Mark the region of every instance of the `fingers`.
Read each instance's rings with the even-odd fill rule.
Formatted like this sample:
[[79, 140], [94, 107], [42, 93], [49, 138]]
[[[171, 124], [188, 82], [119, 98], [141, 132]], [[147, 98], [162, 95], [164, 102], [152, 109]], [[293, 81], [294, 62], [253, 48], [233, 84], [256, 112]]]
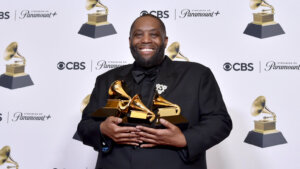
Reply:
[[116, 141], [114, 142], [121, 144], [127, 142], [125, 143], [130, 143], [128, 142], [138, 144], [143, 143], [143, 141], [137, 138], [120, 138], [113, 141]]
[[176, 127], [175, 125], [166, 120], [161, 118], [160, 121], [161, 124], [167, 128], [171, 129], [175, 129], [173, 128]]
[[158, 142], [157, 140], [143, 137], [140, 137], [139, 140], [140, 140], [147, 143], [154, 144], [162, 144], [162, 142]]
[[157, 135], [158, 129], [155, 129], [143, 126], [136, 126], [136, 128], [142, 131], [144, 131], [150, 134]]
[[116, 124], [118, 124], [122, 122], [122, 119], [118, 117], [115, 117], [111, 116], [107, 118], [107, 120], [112, 122]]
[[140, 130], [134, 127], [125, 127], [121, 126], [123, 127], [118, 126], [115, 128], [115, 132], [120, 133], [125, 133], [136, 132], [140, 131]]
[[143, 144], [139, 146], [142, 148], [149, 148], [157, 146], [157, 144]]
[[144, 132], [140, 131], [142, 132], [137, 132], [137, 133], [141, 138], [146, 137], [144, 138], [155, 139], [159, 138], [155, 135]]
[[134, 142], [118, 142], [118, 144], [125, 144], [135, 146], [139, 146], [139, 144]]

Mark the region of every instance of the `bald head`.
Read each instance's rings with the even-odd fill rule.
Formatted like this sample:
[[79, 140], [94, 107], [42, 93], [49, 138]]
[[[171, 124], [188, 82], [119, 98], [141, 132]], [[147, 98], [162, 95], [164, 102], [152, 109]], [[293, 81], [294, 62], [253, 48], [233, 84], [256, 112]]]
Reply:
[[163, 36], [166, 37], [166, 29], [164, 23], [163, 24], [162, 20], [155, 16], [150, 14], [145, 14], [135, 19], [131, 26], [130, 31], [129, 37], [130, 36], [131, 37], [133, 32], [133, 28], [134, 28], [136, 22], [140, 19], [146, 17], [150, 17], [158, 21], [158, 22], [160, 26], [160, 31], [161, 31]]

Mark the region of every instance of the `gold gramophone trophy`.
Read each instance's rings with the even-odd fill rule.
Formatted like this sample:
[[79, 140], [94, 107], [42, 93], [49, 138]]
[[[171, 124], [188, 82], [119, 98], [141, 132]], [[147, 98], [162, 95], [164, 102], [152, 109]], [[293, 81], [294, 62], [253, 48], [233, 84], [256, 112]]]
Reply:
[[91, 115], [94, 117], [103, 118], [101, 117], [105, 118], [109, 116], [120, 116], [121, 114], [122, 113], [127, 112], [129, 107], [129, 103], [131, 99], [131, 97], [127, 94], [123, 88], [123, 81], [119, 80], [117, 80], [112, 83], [109, 89], [108, 94], [109, 97], [105, 106], [105, 107], [99, 109]]
[[123, 118], [123, 124], [126, 125], [134, 125], [134, 123], [146, 123], [150, 124], [154, 121], [156, 117], [154, 113], [145, 106], [140, 99], [138, 95], [136, 95], [132, 98], [125, 92], [124, 87], [124, 82], [120, 80], [115, 80], [111, 85], [108, 92], [109, 97], [105, 106], [92, 113], [91, 116], [98, 119], [102, 119], [110, 116], [114, 116], [118, 117]]
[[279, 23], [274, 22], [274, 8], [264, 0], [250, 0], [250, 8], [254, 10], [261, 6], [269, 8], [270, 9], [264, 9], [260, 12], [256, 13], [253, 13], [253, 22], [248, 24], [248, 25], [245, 30], [244, 33], [245, 34], [259, 38], [265, 38], [283, 34], [285, 33]]
[[97, 38], [114, 34], [116, 34], [116, 32], [113, 25], [111, 23], [107, 22], [108, 10], [108, 8], [102, 4], [101, 4], [100, 0], [87, 0], [86, 9], [89, 10], [93, 9], [95, 7], [104, 8], [104, 10], [97, 10], [97, 12], [95, 13], [88, 14], [88, 22], [84, 24], [83, 24], [78, 33], [82, 35], [87, 36], [93, 38]]
[[29, 75], [24, 72], [25, 70], [26, 61], [24, 57], [18, 53], [18, 46], [17, 42], [12, 42], [6, 49], [4, 58], [7, 62], [8, 61], [14, 58], [16, 59], [20, 59], [21, 60], [16, 60], [14, 64], [7, 64], [6, 67], [6, 73], [2, 74], [0, 77], [0, 86], [2, 86], [6, 88], [13, 89], [29, 86], [34, 84], [33, 83]]
[[153, 105], [151, 110], [144, 105], [141, 100], [137, 94], [132, 97], [132, 98], [125, 92], [124, 87], [124, 82], [120, 80], [115, 80], [111, 85], [108, 92], [109, 97], [105, 106], [92, 113], [91, 116], [96, 119], [105, 119], [106, 117], [113, 116], [120, 117], [124, 121], [119, 125], [131, 126], [142, 125], [155, 128], [162, 128], [162, 126], [159, 122], [159, 118], [162, 117], [180, 127], [184, 129], [187, 128], [187, 121], [184, 117], [180, 115], [180, 108], [179, 106], [168, 101], [163, 98], [157, 94], [154, 95]]
[[179, 50], [180, 46], [179, 42], [174, 42], [167, 48], [166, 53], [166, 55], [172, 60], [176, 59], [174, 58], [182, 59], [188, 61], [189, 61], [189, 59], [183, 55], [181, 53]]
[[[168, 101], [161, 96], [156, 92], [153, 101], [152, 110], [158, 113], [156, 113], [159, 118], [162, 118], [168, 121], [182, 129], [186, 129], [188, 126], [188, 122], [186, 118], [179, 113], [181, 113], [181, 109], [179, 105], [171, 103], [172, 102]], [[162, 128], [158, 120], [156, 125], [155, 123], [156, 128]]]
[[280, 131], [276, 130], [276, 117], [275, 113], [269, 110], [266, 106], [266, 100], [264, 96], [260, 96], [255, 99], [255, 100], [252, 105], [252, 108], [251, 113], [253, 116], [257, 116], [261, 114], [268, 114], [272, 116], [264, 116], [262, 120], [254, 121], [254, 130], [250, 131], [244, 141], [245, 142], [262, 148], [276, 145], [281, 144], [287, 143], [287, 142], [284, 137]]
[[10, 147], [8, 146], [4, 146], [0, 151], [0, 166], [4, 164], [5, 163], [9, 163], [14, 165], [16, 166], [7, 166], [7, 169], [14, 168], [18, 169], [19, 167], [18, 163], [13, 160], [10, 156]]

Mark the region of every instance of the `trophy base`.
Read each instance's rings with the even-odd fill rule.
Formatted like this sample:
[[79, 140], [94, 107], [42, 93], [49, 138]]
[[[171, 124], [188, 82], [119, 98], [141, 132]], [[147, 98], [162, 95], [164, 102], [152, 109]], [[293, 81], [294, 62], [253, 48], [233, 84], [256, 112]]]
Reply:
[[33, 81], [31, 79], [29, 75], [15, 76], [17, 77], [11, 76], [9, 76], [5, 74], [2, 74], [0, 77], [0, 86], [7, 88], [12, 89], [20, 88], [33, 85]]
[[93, 38], [97, 38], [106, 36], [115, 34], [117, 33], [113, 25], [109, 23], [110, 24], [101, 25], [97, 26], [95, 25], [91, 25], [86, 23], [84, 24], [83, 24], [78, 33], [79, 34], [89, 37]]
[[110, 108], [101, 108], [91, 114], [91, 118], [92, 117], [96, 119], [104, 119], [110, 116], [117, 116], [119, 112], [118, 109]]
[[253, 131], [250, 131], [247, 136], [244, 142], [250, 144], [263, 148], [287, 143], [287, 142], [281, 132], [277, 132], [268, 134], [264, 134]]
[[277, 23], [269, 25], [259, 25], [251, 23], [249, 23], [244, 32], [244, 34], [245, 34], [256, 37], [261, 39], [266, 38], [283, 34], [285, 34], [285, 33], [280, 25], [280, 24]]
[[[123, 122], [119, 125], [124, 126], [135, 126], [140, 125], [148, 127], [160, 129], [164, 129], [165, 128], [160, 122], [155, 119], [153, 123], [150, 123], [142, 119], [136, 119], [125, 117], [123, 118]], [[181, 115], [177, 115], [175, 116], [171, 116], [161, 117], [164, 119], [175, 125], [181, 129], [182, 130], [184, 130], [188, 128], [188, 123], [187, 119], [186, 119]], [[158, 121], [157, 122], [157, 123], [154, 122]]]

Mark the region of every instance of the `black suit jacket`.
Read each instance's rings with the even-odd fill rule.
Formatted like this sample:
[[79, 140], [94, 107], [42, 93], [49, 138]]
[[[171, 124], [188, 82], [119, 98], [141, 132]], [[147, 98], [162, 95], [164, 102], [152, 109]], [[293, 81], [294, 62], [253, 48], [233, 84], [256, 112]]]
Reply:
[[[135, 82], [132, 77], [131, 72], [133, 65], [127, 65], [109, 71], [97, 77], [96, 83], [89, 103], [83, 113], [82, 119], [78, 126], [78, 133], [84, 144], [94, 147], [99, 153], [96, 168], [111, 169], [197, 169], [206, 169], [206, 159], [205, 154], [206, 150], [220, 142], [228, 136], [232, 128], [232, 123], [228, 114], [215, 78], [209, 68], [197, 63], [172, 61], [167, 57], [162, 64], [155, 84], [168, 86], [160, 96], [173, 103], [178, 104], [181, 108], [181, 113], [189, 122], [189, 127], [183, 132], [187, 141], [187, 148], [178, 148], [162, 146], [151, 148], [140, 148], [132, 146], [123, 145], [119, 145], [101, 135], [99, 128], [101, 121], [96, 121], [89, 117], [90, 114], [100, 108], [105, 106], [108, 96], [108, 89], [111, 83], [116, 80], [125, 80], [128, 86]], [[109, 144], [111, 149], [107, 154], [101, 151], [103, 142]], [[135, 94], [133, 90], [128, 92], [132, 95]]]

